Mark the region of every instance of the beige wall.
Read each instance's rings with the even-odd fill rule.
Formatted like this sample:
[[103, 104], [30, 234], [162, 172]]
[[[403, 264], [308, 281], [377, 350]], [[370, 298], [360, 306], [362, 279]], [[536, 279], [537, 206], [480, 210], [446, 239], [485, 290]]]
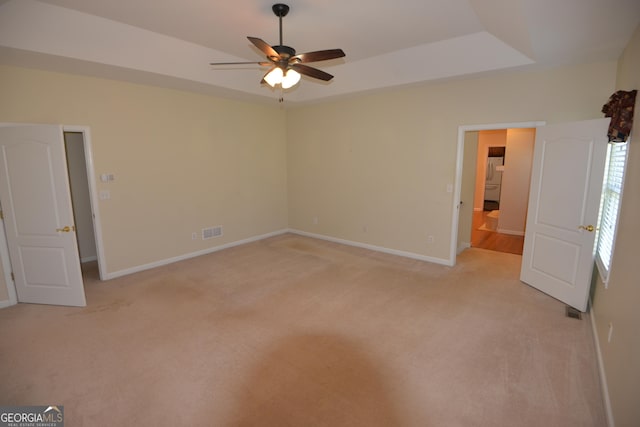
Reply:
[[498, 226], [498, 231], [509, 234], [524, 235], [528, 202], [535, 135], [535, 129], [507, 129], [506, 141], [505, 167], [503, 177], [500, 201], [500, 214]]
[[[117, 180], [107, 185], [96, 180], [97, 190], [109, 190], [112, 197], [99, 203], [107, 274], [207, 249], [214, 246], [280, 230], [287, 227], [286, 149], [285, 112], [276, 106], [263, 106], [177, 91], [114, 81], [11, 67], [0, 66], [0, 122], [24, 122], [90, 126], [96, 175], [113, 172]], [[203, 227], [224, 226], [224, 235], [220, 238], [204, 241], [191, 239], [192, 232], [200, 232]]]
[[[516, 72], [487, 77], [428, 84], [293, 109], [288, 112], [289, 224], [292, 228], [337, 238], [409, 252], [434, 259], [447, 260], [450, 254], [453, 195], [447, 191], [447, 184], [454, 184], [458, 125], [464, 125], [544, 120], [553, 123], [602, 117], [600, 108], [615, 87], [616, 62], [603, 63], [532, 72]], [[433, 236], [433, 243], [428, 242], [427, 236]]]
[[[640, 150], [640, 95], [636, 101], [634, 122], [635, 130], [631, 135], [628, 160], [616, 241], [608, 289], [604, 288], [601, 280], [597, 278], [593, 306], [598, 340], [600, 344], [612, 409], [616, 427], [631, 427], [640, 425], [640, 407], [638, 398], [640, 385], [640, 334], [638, 330], [640, 323], [640, 283], [638, 279], [638, 263], [640, 259], [638, 244], [640, 237]], [[619, 62], [616, 89], [621, 90], [640, 89], [640, 26], [636, 31]], [[609, 322], [614, 326], [611, 342], [607, 341]]]

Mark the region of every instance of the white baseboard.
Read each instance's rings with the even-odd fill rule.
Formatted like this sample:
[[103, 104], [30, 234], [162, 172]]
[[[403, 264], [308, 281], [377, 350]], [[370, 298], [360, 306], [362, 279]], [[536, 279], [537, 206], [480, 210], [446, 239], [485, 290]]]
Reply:
[[497, 228], [497, 232], [504, 234], [520, 236], [525, 236], [525, 232], [524, 231], [520, 231]]
[[288, 231], [292, 233], [304, 236], [332, 242], [366, 249], [389, 254], [439, 264], [450, 266], [454, 265], [448, 259], [436, 258], [405, 251], [397, 250], [379, 246], [367, 244], [359, 242], [342, 239], [324, 235], [312, 233], [295, 229], [289, 229]]
[[105, 280], [113, 279], [119, 277], [158, 267], [166, 265], [180, 261], [215, 252], [229, 248], [261, 240], [288, 232], [287, 228], [273, 232], [244, 239], [228, 243], [218, 246], [162, 260], [134, 267], [106, 274], [105, 276]]
[[471, 243], [469, 242], [461, 242], [457, 249], [457, 254], [459, 254], [466, 249], [471, 248]]
[[596, 352], [600, 378], [601, 388], [607, 421], [607, 427], [615, 427], [615, 423], [613, 415], [607, 382], [605, 369], [601, 351], [601, 348], [598, 336], [592, 300], [590, 303], [590, 309], [589, 314], [591, 322], [592, 330]]
[[17, 302], [13, 302], [10, 300], [3, 300], [5, 301], [0, 301], [0, 309], [6, 308], [17, 304]]

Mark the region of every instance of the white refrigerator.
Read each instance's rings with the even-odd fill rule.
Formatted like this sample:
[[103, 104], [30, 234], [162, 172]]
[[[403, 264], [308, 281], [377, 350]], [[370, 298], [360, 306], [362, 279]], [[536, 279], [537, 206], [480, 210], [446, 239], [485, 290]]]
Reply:
[[488, 157], [487, 160], [484, 200], [499, 202], [500, 198], [502, 175], [501, 167], [504, 163], [504, 157]]

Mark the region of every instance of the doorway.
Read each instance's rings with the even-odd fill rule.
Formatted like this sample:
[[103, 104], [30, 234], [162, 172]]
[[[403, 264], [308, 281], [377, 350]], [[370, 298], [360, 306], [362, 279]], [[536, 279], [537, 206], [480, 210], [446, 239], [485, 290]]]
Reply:
[[[521, 254], [526, 218], [532, 158], [536, 127], [544, 126], [545, 122], [523, 122], [491, 125], [460, 126], [458, 133], [458, 150], [456, 170], [455, 209], [455, 218], [452, 232], [451, 260], [454, 265], [457, 254], [470, 247], [475, 247]], [[502, 157], [503, 165], [494, 171], [493, 178], [498, 171], [503, 180], [497, 197], [490, 200], [485, 198], [489, 161], [489, 157]], [[523, 145], [523, 139], [529, 141]], [[491, 213], [493, 218], [487, 218]]]
[[[102, 273], [104, 265], [102, 251], [95, 185], [92, 179], [94, 175], [89, 129], [85, 127], [59, 126], [59, 134], [63, 160], [57, 162], [61, 176], [67, 175], [67, 179], [61, 180], [56, 178], [56, 182], [66, 181], [68, 186], [66, 191], [71, 202], [68, 206], [72, 209], [69, 226], [58, 230], [67, 232], [70, 228], [74, 235], [76, 249], [72, 251], [77, 259], [77, 266], [82, 260], [83, 271], [86, 263], [93, 263], [92, 270], [102, 277]], [[9, 278], [3, 286], [7, 290], [8, 298], [0, 298], [0, 307], [12, 305], [22, 300], [16, 290], [17, 286], [13, 278], [12, 271], [16, 271], [7, 247], [7, 233], [3, 225], [0, 229], [0, 255], [3, 274]], [[40, 129], [53, 127], [45, 124], [41, 127], [29, 125], [0, 124], [5, 129]], [[24, 268], [29, 267], [20, 256], [20, 272], [22, 281], [24, 274]], [[54, 298], [51, 302], [43, 301], [31, 301], [49, 304], [65, 304]], [[59, 205], [54, 200], [55, 206], [65, 205], [61, 200]], [[30, 295], [24, 302], [30, 301]], [[33, 271], [29, 277], [34, 278]], [[26, 176], [27, 182], [32, 180]], [[12, 232], [16, 230], [13, 226]], [[75, 303], [69, 305], [80, 305]]]
[[[468, 155], [463, 162], [463, 177], [467, 176], [466, 169], [474, 169], [464, 164], [476, 162], [471, 226], [470, 246], [485, 249], [522, 255], [523, 249], [531, 170], [535, 137], [535, 128], [510, 129], [481, 130], [477, 132], [477, 141], [467, 141], [476, 150], [467, 150]], [[469, 221], [469, 218], [462, 218], [461, 221]], [[463, 181], [463, 185], [472, 185]]]
[[63, 132], [70, 188], [77, 242], [80, 261], [84, 272], [87, 263], [93, 262], [97, 262], [97, 253], [90, 197], [89, 182], [87, 175], [86, 158], [84, 147], [84, 134], [81, 132], [72, 132], [67, 131]]

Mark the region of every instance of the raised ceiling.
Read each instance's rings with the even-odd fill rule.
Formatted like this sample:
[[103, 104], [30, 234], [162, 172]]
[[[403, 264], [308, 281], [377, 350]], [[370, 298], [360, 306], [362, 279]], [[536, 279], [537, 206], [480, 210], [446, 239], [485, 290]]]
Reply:
[[[288, 102], [298, 103], [422, 82], [511, 69], [616, 60], [640, 22], [640, 0], [399, 0], [392, 2], [372, 2], [368, 0], [288, 0], [291, 10], [284, 20], [284, 43], [302, 52], [342, 47], [347, 58], [312, 64], [336, 76], [330, 83], [305, 78], [285, 95]], [[262, 61], [261, 53], [251, 45], [246, 36], [260, 37], [270, 44], [278, 43], [278, 21], [271, 10], [272, 3], [264, 0], [236, 0], [227, 2], [216, 0], [0, 0], [0, 63], [41, 68], [178, 88], [234, 98], [272, 102], [280, 96], [279, 91], [258, 84], [266, 69], [256, 66], [210, 67], [210, 61]]]

